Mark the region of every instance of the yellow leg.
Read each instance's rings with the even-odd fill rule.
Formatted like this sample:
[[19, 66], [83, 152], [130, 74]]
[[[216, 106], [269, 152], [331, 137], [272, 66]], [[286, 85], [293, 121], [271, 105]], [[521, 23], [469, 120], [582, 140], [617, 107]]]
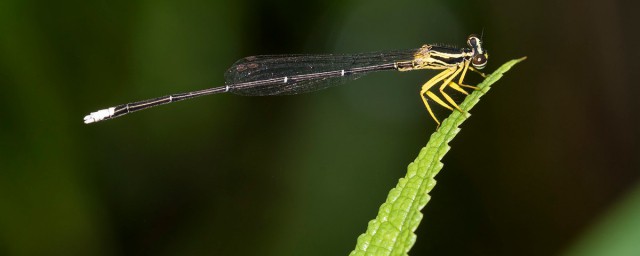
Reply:
[[462, 93], [466, 95], [469, 95], [466, 91], [459, 86], [459, 85], [452, 81], [453, 82], [450, 82], [448, 86], [456, 90], [457, 91]]
[[429, 98], [433, 100], [440, 105], [452, 111], [453, 111], [453, 108], [445, 103], [443, 100], [433, 93], [429, 91], [427, 91], [426, 94]]
[[459, 86], [468, 88], [476, 90], [479, 90], [479, 88], [475, 86], [467, 85], [463, 84], [459, 84]]
[[423, 93], [421, 93], [421, 98], [429, 113], [433, 120], [437, 123], [437, 128], [435, 129], [439, 128], [440, 124], [440, 123], [436, 117], [435, 116], [428, 103], [426, 98], [425, 97]]
[[450, 84], [452, 79], [456, 77], [462, 70], [460, 67], [457, 67], [450, 70], [454, 70], [453, 73], [446, 78], [440, 87], [439, 90], [441, 94], [447, 101], [448, 102], [459, 111], [463, 112], [460, 108], [455, 102], [444, 90]]
[[440, 123], [433, 112], [428, 103], [426, 96], [428, 96], [439, 104], [449, 109], [452, 109], [436, 96], [432, 93], [428, 92], [431, 87], [441, 81], [452, 73], [452, 70], [446, 69], [426, 82], [422, 87], [420, 93], [421, 98], [430, 115], [437, 124], [438, 128], [440, 125]]
[[465, 61], [465, 63], [463, 71], [458, 81], [459, 86], [460, 85], [463, 85], [463, 81], [466, 75], [466, 73], [469, 68], [474, 68], [469, 65], [470, 62], [469, 61]]
[[481, 72], [477, 69], [472, 66], [471, 66], [468, 68], [482, 76], [484, 78], [488, 77], [487, 76], [487, 75]]
[[480, 89], [478, 87], [464, 84], [463, 81], [465, 77], [466, 73], [467, 70], [470, 69], [475, 72], [479, 73], [481, 76], [486, 77], [486, 75], [480, 72], [472, 66], [470, 66], [468, 60], [466, 63], [465, 61], [465, 66], [463, 71], [461, 75], [457, 84], [458, 85], [463, 87], [470, 88], [476, 90]]

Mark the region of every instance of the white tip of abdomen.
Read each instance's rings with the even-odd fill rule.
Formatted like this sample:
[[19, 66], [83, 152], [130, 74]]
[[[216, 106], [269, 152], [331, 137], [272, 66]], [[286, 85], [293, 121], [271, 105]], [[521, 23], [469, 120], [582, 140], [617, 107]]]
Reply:
[[111, 117], [114, 113], [115, 107], [111, 107], [111, 108], [99, 110], [100, 111], [93, 112], [88, 115], [87, 114], [84, 118], [84, 123], [87, 124], [97, 122], [105, 119]]

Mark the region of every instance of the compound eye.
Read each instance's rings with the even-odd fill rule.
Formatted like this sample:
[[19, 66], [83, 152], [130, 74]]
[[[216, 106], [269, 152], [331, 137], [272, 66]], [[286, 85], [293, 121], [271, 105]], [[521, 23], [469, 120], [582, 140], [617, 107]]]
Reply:
[[468, 38], [467, 42], [470, 47], [474, 48], [476, 48], [474, 47], [478, 45], [479, 38], [475, 35], [470, 35]]
[[472, 59], [472, 64], [475, 68], [480, 69], [484, 68], [487, 62], [487, 56], [485, 55], [477, 54], [479, 55], [475, 55]]

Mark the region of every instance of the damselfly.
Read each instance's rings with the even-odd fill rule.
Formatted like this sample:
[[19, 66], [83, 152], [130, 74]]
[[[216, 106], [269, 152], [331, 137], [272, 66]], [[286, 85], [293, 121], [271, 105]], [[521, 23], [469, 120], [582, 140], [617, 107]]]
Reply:
[[[428, 102], [430, 100], [450, 110], [456, 109], [462, 111], [456, 103], [443, 89], [449, 87], [466, 95], [469, 95], [462, 87], [477, 89], [477, 87], [463, 84], [466, 73], [470, 69], [485, 77], [480, 71], [487, 64], [488, 54], [482, 46], [481, 38], [471, 34], [466, 41], [469, 48], [459, 48], [437, 45], [425, 45], [418, 49], [396, 51], [355, 54], [303, 55], [269, 55], [246, 57], [233, 64], [225, 73], [226, 85], [191, 92], [174, 94], [156, 98], [124, 104], [94, 112], [84, 117], [84, 122], [88, 124], [121, 116], [136, 111], [174, 102], [206, 95], [230, 92], [235, 94], [251, 96], [289, 95], [305, 93], [323, 89], [355, 79], [372, 72], [387, 70], [407, 71], [427, 69], [442, 70], [441, 72], [426, 82], [420, 91], [421, 98], [431, 117], [440, 125]], [[444, 100], [429, 90], [440, 82], [439, 91]], [[453, 81], [458, 76], [457, 82]]]

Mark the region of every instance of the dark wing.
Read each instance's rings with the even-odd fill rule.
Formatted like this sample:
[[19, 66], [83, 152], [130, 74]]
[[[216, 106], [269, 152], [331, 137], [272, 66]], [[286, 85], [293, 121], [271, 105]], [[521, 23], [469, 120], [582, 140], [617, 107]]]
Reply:
[[[299, 94], [323, 89], [352, 80], [356, 79], [369, 72], [388, 69], [392, 69], [395, 62], [413, 60], [416, 49], [402, 51], [378, 52], [349, 55], [332, 54], [326, 55], [267, 55], [246, 57], [233, 64], [225, 73], [225, 84], [231, 86], [231, 92], [242, 95], [260, 96], [273, 95], [288, 95]], [[254, 81], [256, 85], [246, 86], [239, 86], [234, 89], [235, 84], [249, 83]], [[284, 77], [290, 78], [287, 83], [283, 82]], [[346, 71], [343, 76], [341, 70]]]

